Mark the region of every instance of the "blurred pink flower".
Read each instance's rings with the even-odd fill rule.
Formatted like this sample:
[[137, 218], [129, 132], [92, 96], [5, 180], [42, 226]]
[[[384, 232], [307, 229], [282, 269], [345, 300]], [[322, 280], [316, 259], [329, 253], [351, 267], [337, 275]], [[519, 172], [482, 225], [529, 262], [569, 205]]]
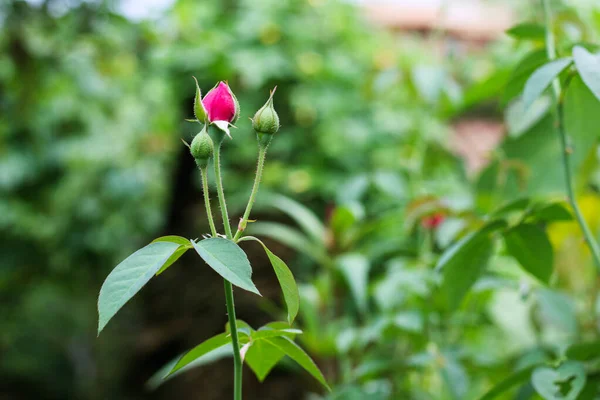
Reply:
[[438, 212], [424, 217], [421, 221], [422, 226], [426, 229], [428, 229], [432, 230], [437, 228], [445, 219], [445, 218], [444, 214]]

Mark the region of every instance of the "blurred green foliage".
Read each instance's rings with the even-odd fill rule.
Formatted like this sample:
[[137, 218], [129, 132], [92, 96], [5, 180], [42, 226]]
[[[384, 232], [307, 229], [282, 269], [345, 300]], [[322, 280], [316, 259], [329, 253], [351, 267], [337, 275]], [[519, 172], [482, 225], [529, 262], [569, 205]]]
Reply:
[[[547, 289], [520, 270], [502, 248], [497, 249], [487, 273], [455, 314], [450, 314], [437, 294], [439, 276], [431, 268], [441, 253], [495, 208], [518, 195], [543, 196], [562, 194], [562, 174], [556, 166], [558, 151], [546, 105], [540, 104], [536, 115], [523, 115], [515, 100], [537, 60], [519, 64], [519, 60], [542, 43], [502, 41], [473, 53], [459, 43], [444, 43], [442, 55], [432, 51], [437, 36], [407, 35], [396, 37], [365, 22], [352, 4], [318, 0], [235, 0], [208, 2], [179, 0], [156, 21], [133, 22], [113, 11], [114, 2], [76, 2], [56, 13], [58, 0], [47, 0], [38, 5], [22, 1], [0, 3], [0, 375], [0, 394], [21, 390], [33, 398], [126, 399], [126, 365], [114, 360], [134, 351], [132, 344], [109, 329], [107, 340], [95, 341], [97, 289], [112, 266], [157, 234], [166, 222], [168, 206], [176, 196], [171, 180], [186, 151], [179, 139], [190, 140], [198, 126], [182, 121], [192, 116], [193, 74], [205, 91], [218, 80], [228, 80], [240, 101], [244, 119], [261, 106], [273, 86], [278, 85], [275, 103], [283, 124], [271, 147], [263, 181], [268, 190], [286, 195], [309, 207], [298, 222], [308, 237], [298, 236], [292, 221], [249, 225], [258, 233], [269, 234], [298, 252], [298, 256], [286, 261], [303, 284], [300, 325], [306, 332], [298, 338], [320, 362], [329, 380], [336, 385], [332, 399], [473, 399], [519, 367], [550, 359], [548, 347], [565, 346], [581, 338], [595, 338], [597, 315], [589, 261], [577, 242], [577, 232], [566, 222], [549, 232], [557, 253], [555, 282]], [[588, 195], [587, 215], [598, 229], [598, 175], [594, 133], [600, 107], [578, 82], [574, 82], [567, 117], [579, 151], [575, 157], [581, 192]], [[471, 116], [501, 120], [505, 112], [510, 135], [491, 156], [493, 162], [473, 181], [450, 149], [451, 122]], [[241, 121], [224, 149], [226, 185], [234, 211], [246, 200], [257, 147], [248, 121]], [[576, 9], [563, 7], [557, 24], [562, 50], [577, 42], [594, 42], [600, 31], [600, 12], [594, 4], [578, 4]], [[256, 208], [272, 206], [288, 212], [295, 207], [281, 197], [261, 196]], [[434, 211], [445, 214], [445, 222], [435, 231], [425, 229], [420, 221]], [[142, 304], [132, 304], [123, 310], [135, 325]], [[316, 219], [327, 235], [315, 237], [306, 225]], [[520, 399], [533, 398], [531, 386], [523, 386]], [[582, 261], [571, 269], [569, 259]]]

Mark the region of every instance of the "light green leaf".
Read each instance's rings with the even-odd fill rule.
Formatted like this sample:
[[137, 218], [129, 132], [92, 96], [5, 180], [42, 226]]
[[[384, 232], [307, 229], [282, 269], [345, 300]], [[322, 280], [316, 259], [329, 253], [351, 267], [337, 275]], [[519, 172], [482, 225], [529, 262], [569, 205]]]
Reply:
[[295, 329], [290, 329], [286, 323], [282, 322], [272, 322], [262, 327], [257, 331], [253, 332], [250, 342], [245, 345], [241, 350], [244, 360], [251, 368], [261, 382], [264, 380], [274, 366], [285, 356], [284, 352], [264, 339], [284, 336], [293, 339], [297, 333], [301, 335], [302, 331]]
[[262, 241], [252, 236], [245, 236], [238, 241], [254, 240], [261, 244], [267, 255], [272, 265], [283, 293], [286, 304], [288, 315], [288, 323], [291, 325], [298, 313], [299, 307], [299, 291], [292, 272], [284, 262], [267, 248]]
[[264, 340], [272, 344], [300, 365], [324, 386], [330, 391], [332, 390], [327, 383], [322, 373], [312, 359], [295, 343], [290, 339], [286, 337], [274, 337], [276, 338], [264, 339]]
[[[252, 334], [253, 334], [254, 330], [251, 326], [244, 321], [240, 319], [236, 320], [236, 324], [238, 335], [239, 336], [243, 335], [249, 338]], [[225, 326], [225, 329], [228, 334], [231, 331], [229, 322], [227, 322]]]
[[364, 314], [367, 310], [367, 297], [368, 275], [370, 267], [369, 261], [364, 255], [353, 253], [343, 255], [338, 258], [336, 264], [338, 268], [342, 273], [346, 280], [359, 310]]
[[302, 334], [302, 330], [290, 328], [282, 329], [264, 329], [262, 328], [255, 332], [251, 335], [252, 340], [256, 340], [274, 337], [286, 336], [292, 338], [298, 334]]
[[568, 361], [561, 364], [560, 368], [554, 369], [547, 367], [538, 367], [533, 373], [531, 379], [532, 384], [537, 393], [541, 395], [546, 400], [575, 400], [584, 387], [586, 382], [586, 376], [584, 366], [580, 362], [572, 361]]
[[543, 25], [532, 23], [521, 23], [512, 27], [506, 31], [507, 34], [518, 39], [541, 40], [545, 39], [545, 29]]
[[528, 109], [531, 104], [536, 100], [559, 74], [569, 66], [570, 66], [573, 60], [570, 58], [562, 58], [550, 62], [537, 69], [529, 78], [526, 82], [522, 98], [525, 109]]
[[215, 336], [205, 341], [184, 354], [177, 362], [171, 370], [168, 375], [171, 375], [201, 357], [219, 348], [231, 343], [231, 335], [226, 332]]
[[174, 235], [166, 235], [168, 236], [163, 236], [155, 239], [151, 242], [153, 243], [158, 242], [167, 242], [176, 243], [182, 246], [186, 246], [192, 249], [192, 245], [189, 239], [180, 236]]
[[265, 198], [264, 202], [267, 204], [276, 208], [292, 218], [309, 237], [316, 242], [321, 244], [325, 239], [325, 228], [323, 224], [311, 210], [298, 202], [282, 195], [272, 195]]
[[155, 274], [159, 270], [179, 248], [179, 244], [168, 242], [158, 242], [150, 244], [135, 252], [115, 267], [105, 280], [100, 291], [98, 302], [99, 321], [98, 330], [98, 335], [113, 316], [118, 312], [120, 308], [138, 292]]
[[335, 208], [331, 216], [330, 225], [336, 239], [346, 236], [355, 223], [364, 217], [364, 208], [359, 202], [351, 202]]
[[171, 235], [157, 238], [151, 243], [160, 242], [170, 242], [179, 244], [180, 246], [160, 269], [156, 274], [156, 277], [162, 273], [181, 257], [185, 252], [193, 247], [191, 242], [187, 239], [179, 236]]
[[515, 372], [500, 382], [491, 389], [478, 400], [492, 400], [497, 398], [502, 394], [513, 387], [526, 381], [530, 378], [532, 371], [540, 364], [537, 364], [527, 367]]
[[526, 109], [521, 98], [519, 98], [512, 102], [506, 109], [504, 114], [505, 118], [505, 122], [508, 130], [509, 137], [515, 138], [520, 136], [528, 131], [540, 121], [548, 112], [551, 107], [552, 102], [549, 96], [541, 96], [534, 101], [531, 106]]
[[532, 224], [521, 224], [507, 231], [504, 236], [505, 241], [508, 252], [518, 261], [523, 268], [544, 283], [548, 283], [553, 270], [553, 249], [546, 232], [537, 226]]
[[206, 365], [226, 357], [231, 357], [233, 354], [233, 349], [231, 343], [229, 343], [208, 352], [182, 367], [175, 372], [171, 373], [172, 369], [183, 356], [183, 354], [173, 359], [162, 367], [146, 382], [146, 386], [149, 390], [153, 390], [160, 386], [164, 382], [189, 370], [198, 367]]
[[296, 229], [280, 223], [268, 222], [255, 222], [257, 223], [250, 224], [246, 230], [248, 234], [263, 236], [273, 239], [299, 252], [312, 258], [316, 261], [321, 261], [324, 257], [324, 249], [318, 244], [312, 243], [306, 236]]
[[593, 55], [584, 48], [580, 46], [576, 46], [573, 50], [573, 56], [576, 67], [584, 83], [591, 91], [598, 100], [600, 100], [600, 55]]
[[522, 93], [524, 87], [529, 77], [536, 69], [544, 64], [548, 61], [547, 55], [545, 49], [539, 49], [528, 54], [520, 61], [511, 74], [506, 85], [503, 96], [503, 103], [506, 103], [517, 96]]
[[230, 240], [222, 238], [210, 238], [197, 242], [192, 242], [195, 249], [205, 262], [226, 280], [239, 287], [248, 291], [260, 295], [251, 278], [252, 272], [251, 266], [246, 255], [240, 247]]
[[444, 295], [450, 309], [453, 310], [457, 308], [468, 291], [477, 280], [485, 269], [491, 256], [494, 244], [487, 233], [475, 232], [467, 236], [455, 244], [444, 253], [440, 258], [436, 266], [436, 270], [441, 270], [442, 274], [442, 283], [441, 290]]
[[242, 349], [243, 354], [245, 351], [244, 360], [250, 367], [256, 375], [259, 381], [263, 382], [266, 377], [272, 369], [285, 355], [283, 351], [271, 343], [265, 340], [254, 340], [246, 345], [246, 349]]

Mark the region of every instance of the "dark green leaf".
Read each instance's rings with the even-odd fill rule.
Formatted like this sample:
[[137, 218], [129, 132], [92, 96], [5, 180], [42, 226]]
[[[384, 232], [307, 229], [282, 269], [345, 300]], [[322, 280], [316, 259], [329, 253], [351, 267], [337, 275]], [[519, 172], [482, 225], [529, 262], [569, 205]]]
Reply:
[[436, 270], [441, 270], [442, 276], [442, 285], [441, 290], [444, 295], [450, 309], [456, 309], [460, 304], [463, 298], [471, 287], [477, 280], [485, 269], [492, 253], [493, 247], [493, 243], [489, 235], [485, 233], [476, 232], [467, 236], [448, 249], [440, 258], [436, 266]]
[[331, 390], [320, 370], [311, 358], [295, 343], [290, 339], [286, 337], [276, 337], [274, 338], [264, 339], [276, 347], [300, 365], [324, 386], [329, 390]]
[[532, 371], [539, 365], [536, 364], [513, 373], [495, 386], [480, 398], [479, 400], [491, 400], [495, 399], [502, 394], [516, 385], [520, 384], [526, 381], [530, 378]]
[[131, 299], [156, 273], [169, 259], [179, 248], [179, 244], [168, 242], [156, 242], [148, 245], [132, 254], [118, 265], [113, 270], [106, 279], [100, 291], [98, 302], [99, 321], [98, 330], [99, 334], [109, 321], [127, 301]]
[[191, 242], [187, 239], [179, 236], [170, 235], [157, 238], [151, 243], [158, 242], [170, 242], [179, 244], [180, 246], [160, 269], [156, 274], [157, 276], [164, 272], [168, 268], [182, 256], [186, 252], [193, 247]]
[[293, 275], [291, 271], [283, 261], [266, 247], [263, 242], [256, 238], [251, 236], [245, 236], [239, 240], [241, 241], [246, 240], [254, 240], [260, 243], [264, 249], [273, 267], [283, 293], [287, 308], [288, 314], [288, 321], [291, 326], [297, 314], [299, 309], [299, 292]]
[[521, 224], [505, 233], [504, 237], [507, 249], [510, 254], [515, 257], [523, 268], [541, 281], [547, 284], [553, 271], [553, 251], [552, 246], [545, 231], [537, 226], [532, 224]]
[[497, 209], [491, 214], [494, 216], [500, 216], [516, 211], [523, 211], [528, 207], [530, 203], [530, 199], [526, 198], [518, 198], [520, 199], [513, 200], [503, 205]]
[[580, 46], [576, 46], [573, 50], [573, 56], [576, 67], [583, 81], [598, 100], [600, 100], [600, 56], [591, 54], [588, 50]]
[[599, 136], [598, 127], [600, 124], [600, 103], [595, 96], [586, 86], [580, 77], [575, 77], [571, 81], [566, 93], [564, 103], [565, 127], [570, 140], [572, 165], [576, 177], [579, 173], [578, 179], [583, 179], [581, 172], [585, 160], [595, 152], [595, 144]]
[[583, 364], [575, 361], [565, 361], [559, 368], [555, 369], [547, 367], [539, 367], [534, 370], [531, 379], [531, 381], [537, 393], [541, 395], [546, 400], [575, 400], [584, 387], [586, 382], [586, 376]]
[[192, 349], [182, 356], [174, 366], [169, 373], [169, 376], [208, 353], [231, 343], [231, 335], [226, 332], [215, 336], [205, 341]]
[[521, 94], [526, 83], [531, 74], [539, 67], [546, 63], [548, 60], [545, 49], [540, 49], [532, 52], [525, 56], [517, 65], [510, 76], [503, 95], [503, 102], [507, 103], [514, 98]]
[[511, 36], [520, 39], [524, 39], [543, 40], [545, 36], [545, 29], [543, 25], [532, 23], [522, 23], [507, 29], [506, 33]]
[[600, 340], [597, 341], [584, 343], [577, 343], [572, 345], [568, 347], [565, 354], [569, 359], [581, 361], [586, 361], [597, 358], [600, 358]]
[[212, 238], [193, 243], [194, 248], [206, 263], [225, 279], [235, 285], [241, 288], [256, 294], [260, 294], [251, 279], [252, 269], [247, 257], [241, 248], [236, 244], [230, 240], [222, 238]]
[[541, 205], [537, 207], [531, 212], [531, 216], [534, 220], [539, 221], [547, 222], [562, 221], [568, 221], [573, 220], [573, 216], [569, 210], [567, 205], [563, 203], [551, 203], [549, 204]]
[[572, 63], [572, 58], [562, 58], [550, 62], [535, 70], [526, 83], [525, 86], [522, 99], [525, 110], [537, 99], [558, 75]]

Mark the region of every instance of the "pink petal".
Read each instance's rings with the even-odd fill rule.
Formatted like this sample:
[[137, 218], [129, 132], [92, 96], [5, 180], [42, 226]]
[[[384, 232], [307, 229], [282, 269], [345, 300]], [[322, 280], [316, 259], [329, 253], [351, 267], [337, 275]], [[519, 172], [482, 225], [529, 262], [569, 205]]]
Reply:
[[208, 92], [202, 101], [203, 104], [208, 114], [208, 118], [210, 122], [219, 121], [224, 121], [231, 122], [234, 118], [236, 112], [234, 100], [226, 83], [224, 82], [220, 82], [217, 87]]

